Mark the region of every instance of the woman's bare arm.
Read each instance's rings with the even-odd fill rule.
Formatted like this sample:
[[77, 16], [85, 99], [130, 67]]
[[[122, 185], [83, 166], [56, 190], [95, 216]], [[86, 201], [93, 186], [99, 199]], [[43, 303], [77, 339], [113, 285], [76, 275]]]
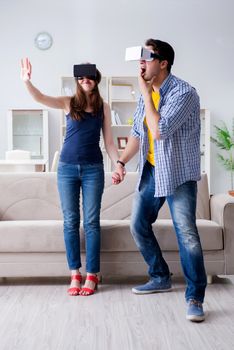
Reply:
[[45, 105], [49, 107], [58, 109], [62, 109], [67, 113], [69, 113], [70, 109], [70, 99], [72, 99], [68, 96], [53, 97], [44, 94], [35, 87], [30, 81], [32, 72], [32, 67], [30, 61], [26, 58], [21, 60], [21, 78], [24, 82], [28, 91], [34, 99], [36, 101]]

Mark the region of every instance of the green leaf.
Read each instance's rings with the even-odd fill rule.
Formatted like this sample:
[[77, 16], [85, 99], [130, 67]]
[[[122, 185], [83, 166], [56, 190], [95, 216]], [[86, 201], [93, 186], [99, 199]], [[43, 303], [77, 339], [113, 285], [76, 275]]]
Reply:
[[234, 147], [234, 143], [231, 137], [231, 135], [225, 123], [223, 123], [223, 127], [222, 128], [218, 126], [214, 125], [215, 130], [216, 138], [212, 137], [210, 138], [211, 140], [218, 148], [223, 149], [228, 151], [232, 148]]
[[222, 155], [218, 154], [217, 155], [218, 159], [224, 166], [226, 170], [230, 171], [234, 171], [234, 161], [231, 157], [231, 159], [224, 158]]
[[215, 137], [210, 137], [211, 142], [213, 142], [216, 146], [222, 150], [226, 151], [227, 155], [227, 158], [220, 154], [217, 154], [218, 161], [220, 162], [227, 171], [230, 171], [231, 179], [231, 187], [233, 190], [234, 180], [233, 182], [234, 176], [234, 150], [233, 152], [234, 146], [234, 119], [233, 117], [232, 132], [232, 137], [225, 123], [223, 122], [221, 127], [214, 125], [215, 133]]

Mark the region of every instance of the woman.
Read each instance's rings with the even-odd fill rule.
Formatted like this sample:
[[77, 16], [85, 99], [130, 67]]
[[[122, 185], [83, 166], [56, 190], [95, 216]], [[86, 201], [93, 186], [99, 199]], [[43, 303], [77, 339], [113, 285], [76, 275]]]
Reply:
[[[102, 99], [99, 92], [98, 85], [101, 80], [101, 73], [96, 69], [96, 74], [91, 76], [79, 76], [76, 80], [76, 94], [71, 97], [66, 96], [56, 97], [51, 97], [43, 94], [30, 82], [32, 68], [28, 58], [21, 60], [21, 77], [25, 84], [29, 92], [35, 100], [49, 107], [65, 110], [66, 116], [66, 135], [60, 157], [58, 168], [58, 187], [64, 220], [64, 236], [68, 265], [71, 272], [71, 284], [68, 290], [68, 294], [72, 296], [79, 295], [87, 296], [93, 294], [97, 287], [98, 281], [97, 275], [100, 270], [100, 214], [101, 200], [104, 187], [104, 174], [102, 154], [99, 145], [101, 128], [102, 129], [105, 147], [109, 156], [114, 164], [118, 159], [118, 153], [113, 141], [111, 130], [111, 121], [110, 108]], [[86, 247], [86, 268], [87, 274], [84, 286], [81, 288], [82, 277], [79, 270], [81, 266], [79, 226], [80, 226], [80, 190], [82, 190], [83, 213], [83, 217]]]

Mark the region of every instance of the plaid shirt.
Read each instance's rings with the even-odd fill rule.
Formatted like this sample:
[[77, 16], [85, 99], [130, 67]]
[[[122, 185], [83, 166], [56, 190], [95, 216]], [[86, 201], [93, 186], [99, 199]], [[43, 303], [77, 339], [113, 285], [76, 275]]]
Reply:
[[[195, 89], [186, 82], [170, 74], [161, 85], [159, 92], [160, 94], [160, 101], [158, 111], [160, 115], [159, 124], [160, 140], [154, 140], [154, 147], [155, 169], [155, 197], [160, 197], [172, 195], [178, 186], [190, 180], [198, 181], [200, 178], [200, 108], [199, 97]], [[149, 144], [146, 125], [144, 124], [145, 112], [145, 107], [143, 98], [141, 95], [134, 116], [134, 121], [131, 133], [132, 136], [140, 139], [139, 166], [139, 170], [140, 176], [137, 188], [138, 188], [147, 156]]]

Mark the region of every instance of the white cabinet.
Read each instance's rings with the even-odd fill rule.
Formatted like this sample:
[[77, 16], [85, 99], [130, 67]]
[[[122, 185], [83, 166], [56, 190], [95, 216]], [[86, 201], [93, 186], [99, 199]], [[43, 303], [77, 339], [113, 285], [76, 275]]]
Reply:
[[[114, 140], [120, 154], [124, 148], [130, 133], [134, 115], [140, 94], [138, 84], [138, 78], [135, 76], [127, 76], [123, 77], [109, 77], [109, 102], [112, 113], [112, 132]], [[136, 171], [138, 166], [138, 154], [132, 160], [127, 163], [126, 167], [127, 171]], [[107, 164], [106, 170], [110, 171], [113, 170], [113, 166], [111, 166], [110, 160]]]
[[40, 109], [11, 109], [8, 113], [8, 151], [17, 149], [22, 150], [29, 151], [31, 156], [32, 163], [36, 165], [42, 165], [43, 170], [47, 170], [48, 166], [48, 111]]
[[109, 103], [111, 108], [117, 116], [116, 120], [113, 119], [112, 124], [117, 124], [126, 125], [130, 123], [133, 117], [140, 94], [138, 86], [138, 81], [137, 77], [110, 77], [109, 80]]

